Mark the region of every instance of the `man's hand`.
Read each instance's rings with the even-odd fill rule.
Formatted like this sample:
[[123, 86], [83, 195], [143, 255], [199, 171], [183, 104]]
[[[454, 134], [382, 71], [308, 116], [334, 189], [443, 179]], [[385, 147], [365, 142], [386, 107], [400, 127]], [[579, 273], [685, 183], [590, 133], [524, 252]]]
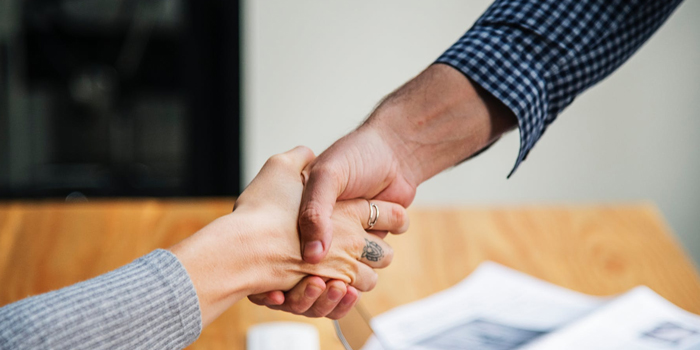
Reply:
[[[299, 218], [303, 260], [317, 264], [327, 253], [332, 241], [331, 215], [337, 199], [363, 198], [375, 198], [408, 206], [412, 201], [419, 184], [442, 171], [461, 162], [495, 141], [504, 133], [517, 125], [515, 115], [499, 101], [465, 77], [462, 73], [447, 65], [434, 64], [386, 98], [363, 125], [331, 146], [309, 165], [304, 171], [306, 183], [302, 197]], [[323, 293], [316, 299], [299, 301], [299, 298], [291, 298], [292, 292], [284, 293], [277, 291], [251, 297], [254, 302], [285, 311], [301, 310], [305, 305], [330, 304]], [[348, 312], [349, 307], [331, 313], [335, 317]], [[324, 282], [316, 280], [319, 286]]]
[[325, 151], [305, 169], [306, 183], [302, 197], [299, 218], [303, 259], [311, 263], [318, 263], [326, 254], [331, 244], [332, 236], [330, 217], [336, 200], [357, 198], [378, 199], [397, 203], [407, 207], [412, 201], [419, 184], [447, 168], [455, 165], [495, 141], [506, 131], [514, 126], [516, 121], [511, 111], [452, 67], [437, 64], [430, 67], [386, 98], [363, 125], [338, 141]]
[[[372, 198], [397, 203], [407, 208], [414, 198], [416, 186], [412, 181], [410, 172], [404, 171], [398, 162], [393, 150], [387, 144], [388, 137], [381, 137], [370, 124], [362, 127], [338, 141], [321, 155], [322, 163], [317, 166], [312, 163], [304, 170], [305, 190], [302, 200], [316, 194], [324, 198], [325, 202], [317, 200], [310, 211], [301, 210], [300, 219], [301, 238], [305, 237], [303, 233], [305, 228], [313, 229], [313, 225], [303, 224], [302, 213], [323, 212], [325, 216], [314, 216], [311, 220], [327, 218], [321, 225], [332, 225], [330, 220], [336, 201], [345, 198]], [[309, 276], [288, 292], [276, 291], [250, 296], [249, 300], [256, 304], [267, 306], [272, 309], [313, 317], [325, 317], [336, 319], [344, 317], [359, 299], [359, 293], [355, 288], [333, 280], [325, 282], [321, 278]], [[318, 240], [326, 240], [324, 256], [330, 246], [332, 230], [328, 229], [324, 236], [324, 231], [316, 231], [320, 236]], [[400, 217], [401, 213], [380, 213], [380, 217]], [[343, 292], [340, 299], [329, 297], [337, 294], [330, 292], [334, 288]], [[322, 258], [318, 255], [316, 260], [310, 260], [304, 255], [306, 262], [319, 262]], [[384, 238], [386, 231], [374, 231], [380, 238]], [[364, 180], [347, 183], [344, 179]], [[318, 209], [312, 209], [314, 205], [319, 205]], [[363, 165], [358, 167], [351, 164]]]
[[[302, 241], [302, 253], [305, 261], [318, 264], [325, 255], [331, 244], [332, 232], [330, 219], [336, 200], [360, 198], [377, 199], [397, 203], [408, 208], [414, 197], [418, 183], [415, 177], [399, 155], [401, 144], [400, 138], [375, 126], [371, 123], [366, 123], [355, 131], [342, 138], [325, 151], [304, 170], [306, 181], [299, 218], [299, 224]], [[380, 213], [380, 215], [389, 215], [394, 213]]]

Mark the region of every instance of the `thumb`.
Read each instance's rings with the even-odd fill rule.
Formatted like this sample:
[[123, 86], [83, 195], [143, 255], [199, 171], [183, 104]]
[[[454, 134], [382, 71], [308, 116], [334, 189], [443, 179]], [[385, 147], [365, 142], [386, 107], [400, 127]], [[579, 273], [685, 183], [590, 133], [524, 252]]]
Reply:
[[341, 172], [325, 165], [321, 166], [317, 164], [312, 165], [307, 178], [306, 185], [302, 194], [299, 217], [299, 226], [301, 246], [303, 259], [309, 263], [319, 263], [327, 253], [332, 240], [332, 224], [331, 217], [336, 200], [343, 189], [341, 184], [343, 183]]

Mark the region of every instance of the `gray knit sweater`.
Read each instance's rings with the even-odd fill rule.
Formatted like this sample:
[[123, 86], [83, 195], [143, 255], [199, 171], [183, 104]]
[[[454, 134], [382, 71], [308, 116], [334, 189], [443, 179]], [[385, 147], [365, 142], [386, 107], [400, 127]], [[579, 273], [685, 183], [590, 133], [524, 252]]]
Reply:
[[185, 269], [173, 254], [165, 250], [157, 250], [119, 269], [86, 281], [58, 290], [21, 300], [0, 308], [0, 349], [181, 349], [195, 341], [201, 332], [202, 326], [198, 300], [194, 287]]

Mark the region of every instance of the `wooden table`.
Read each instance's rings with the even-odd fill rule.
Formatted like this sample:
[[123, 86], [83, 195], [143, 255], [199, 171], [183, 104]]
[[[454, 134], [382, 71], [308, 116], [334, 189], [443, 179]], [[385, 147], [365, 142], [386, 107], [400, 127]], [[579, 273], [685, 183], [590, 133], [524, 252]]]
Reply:
[[[700, 315], [700, 278], [655, 208], [650, 204], [607, 206], [538, 206], [488, 209], [474, 208], [416, 209], [410, 210], [411, 228], [405, 235], [386, 238], [396, 251], [393, 265], [380, 272], [380, 281], [375, 291], [363, 295], [363, 303], [376, 314], [398, 305], [418, 299], [450, 286], [467, 276], [482, 261], [491, 260], [565, 287], [593, 295], [611, 295], [643, 283], [682, 308]], [[186, 237], [217, 217], [231, 211], [233, 199], [188, 199], [184, 200], [117, 200], [82, 203], [65, 203], [54, 201], [0, 203], [0, 305], [58, 288], [105, 273], [157, 248], [165, 248]], [[237, 304], [204, 331], [191, 349], [245, 349], [246, 328], [261, 322], [288, 320], [314, 324], [321, 334], [322, 349], [343, 349], [334, 334], [330, 321], [323, 319], [309, 319], [272, 311], [253, 305], [246, 300]]]

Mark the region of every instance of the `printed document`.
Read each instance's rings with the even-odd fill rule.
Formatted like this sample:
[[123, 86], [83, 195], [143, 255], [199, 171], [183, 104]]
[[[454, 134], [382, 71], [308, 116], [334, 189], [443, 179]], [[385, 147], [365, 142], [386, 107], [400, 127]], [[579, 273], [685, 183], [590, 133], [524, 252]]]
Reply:
[[371, 323], [374, 333], [362, 350], [390, 350], [481, 349], [485, 350], [538, 349], [542, 350], [581, 349], [661, 349], [700, 350], [700, 316], [694, 315], [680, 309], [644, 286], [614, 298], [594, 297], [563, 288], [491, 262], [484, 262], [469, 276], [455, 286], [418, 301], [398, 307], [372, 319]]

